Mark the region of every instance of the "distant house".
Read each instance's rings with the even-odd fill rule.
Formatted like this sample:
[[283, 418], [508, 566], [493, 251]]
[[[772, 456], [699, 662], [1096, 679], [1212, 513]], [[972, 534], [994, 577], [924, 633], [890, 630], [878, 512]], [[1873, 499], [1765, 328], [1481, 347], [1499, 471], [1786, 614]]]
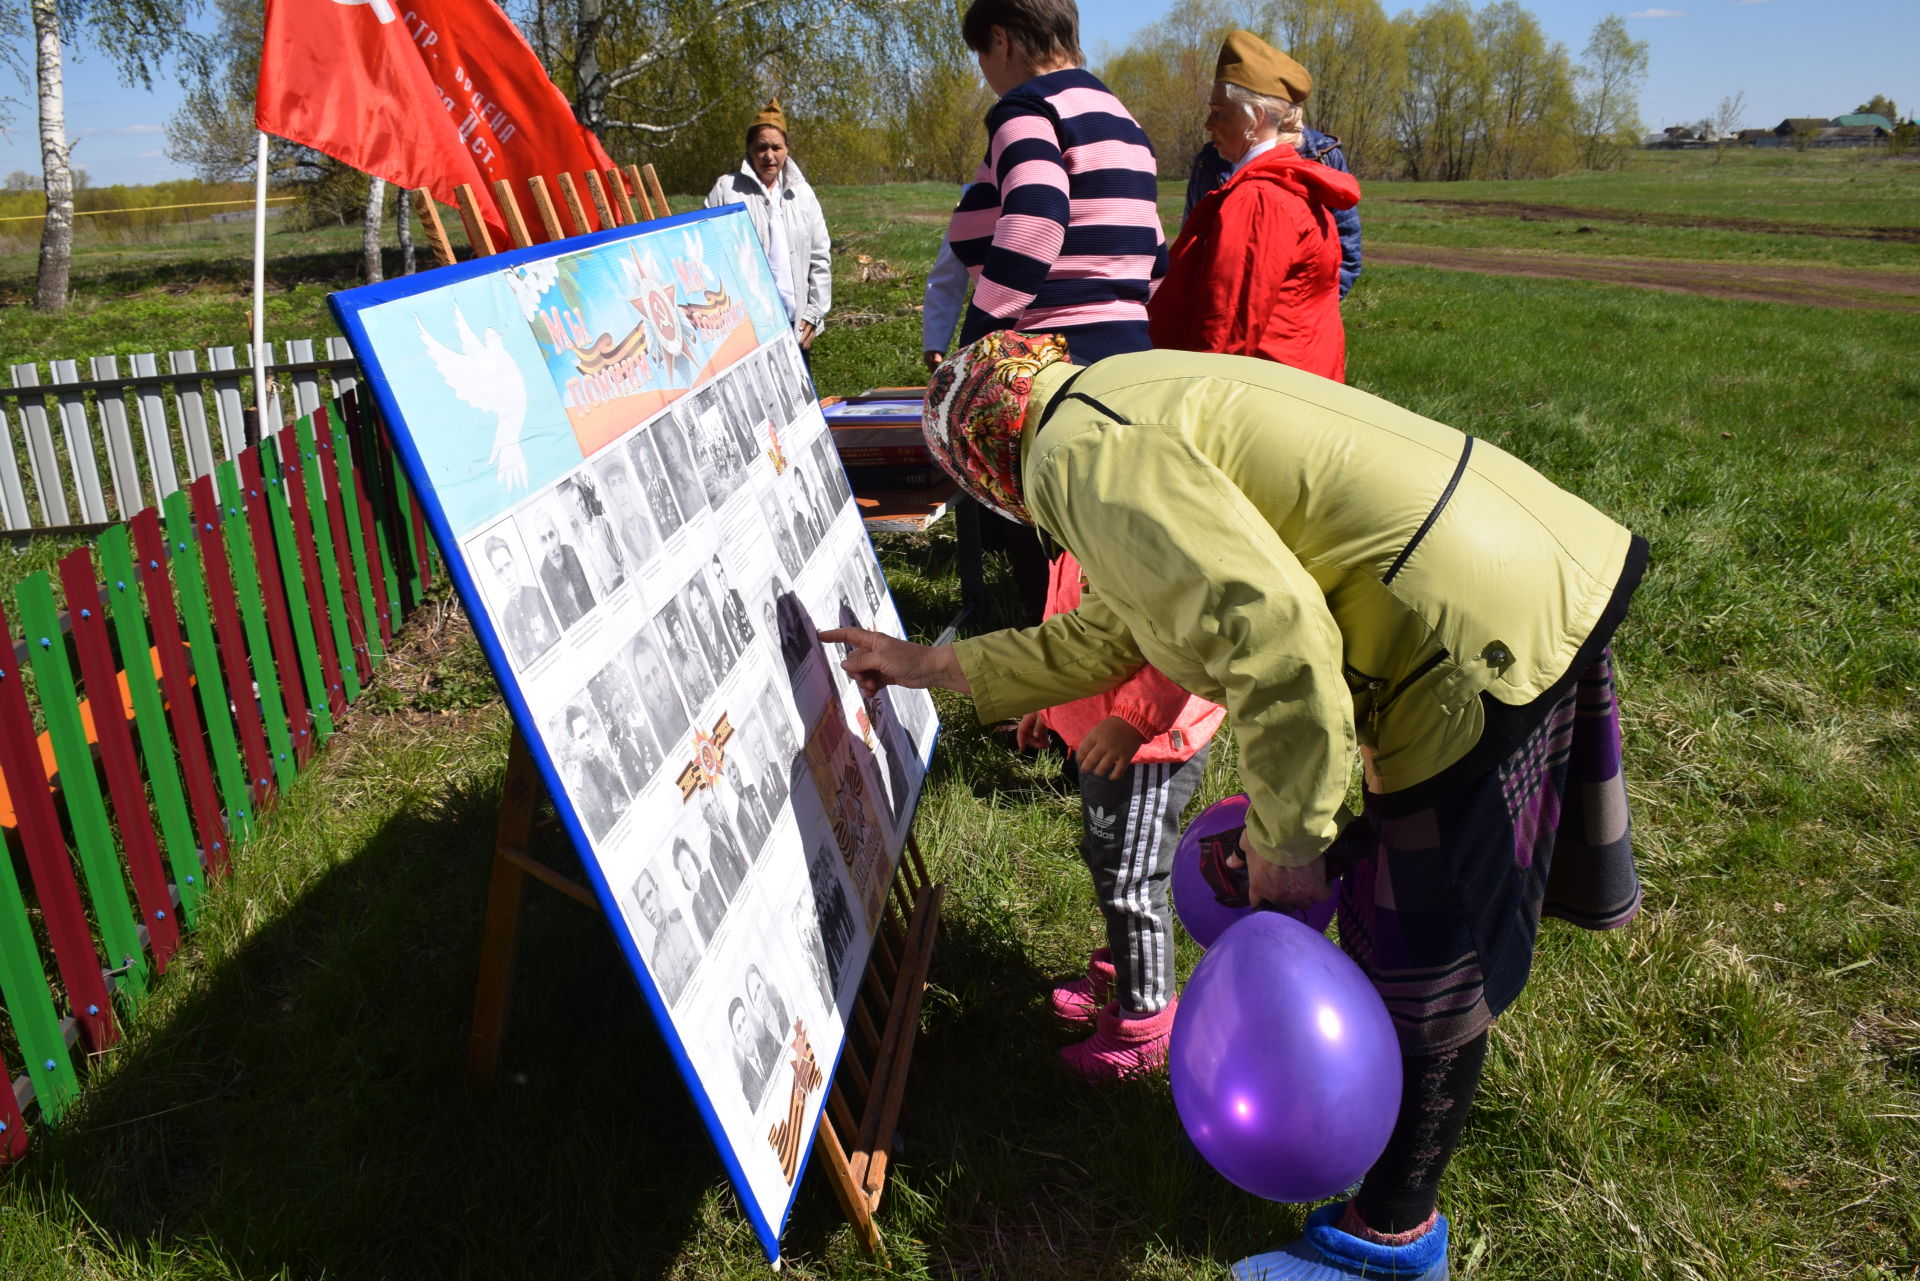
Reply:
[[1850, 113], [1833, 118], [1830, 123], [1837, 127], [1876, 127], [1891, 134], [1895, 123], [1880, 113]]
[[1734, 142], [1739, 145], [1754, 145], [1774, 141], [1775, 135], [1771, 129], [1740, 129], [1734, 136]]
[[1790, 140], [1797, 135], [1812, 137], [1817, 136], [1820, 131], [1831, 126], [1831, 120], [1824, 118], [1786, 118], [1771, 131], [1775, 136], [1783, 140]]
[[1815, 140], [1815, 145], [1824, 147], [1843, 146], [1867, 146], [1882, 142], [1890, 135], [1891, 130], [1877, 125], [1852, 125], [1848, 126], [1833, 126], [1822, 130]]

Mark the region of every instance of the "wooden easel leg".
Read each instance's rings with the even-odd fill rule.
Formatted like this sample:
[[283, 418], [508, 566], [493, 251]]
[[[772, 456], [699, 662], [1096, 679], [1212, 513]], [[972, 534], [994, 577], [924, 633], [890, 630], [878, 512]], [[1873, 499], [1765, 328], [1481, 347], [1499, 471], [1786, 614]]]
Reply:
[[477, 1091], [489, 1088], [494, 1082], [510, 1004], [520, 911], [526, 875], [513, 855], [525, 856], [540, 791], [538, 772], [524, 740], [516, 728], [510, 744], [491, 872], [468, 1058], [468, 1086]]
[[827, 1174], [835, 1195], [849, 1224], [867, 1253], [884, 1263], [888, 1257], [874, 1216], [875, 1204], [859, 1186], [832, 1120], [823, 1114], [816, 1132], [816, 1155]]

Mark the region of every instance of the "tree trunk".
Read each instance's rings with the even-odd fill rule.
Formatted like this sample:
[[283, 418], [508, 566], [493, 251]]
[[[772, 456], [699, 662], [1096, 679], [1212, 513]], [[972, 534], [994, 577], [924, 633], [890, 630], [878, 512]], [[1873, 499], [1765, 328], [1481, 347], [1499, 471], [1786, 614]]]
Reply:
[[35, 300], [37, 310], [62, 311], [68, 302], [73, 226], [73, 192], [69, 152], [65, 131], [62, 50], [57, 0], [30, 0], [36, 40], [41, 148], [46, 200]]
[[577, 121], [597, 135], [603, 134], [605, 122], [606, 82], [598, 63], [597, 49], [599, 29], [603, 20], [601, 0], [577, 0], [575, 28], [575, 49], [576, 101], [574, 109]]
[[415, 274], [416, 268], [415, 250], [412, 234], [412, 212], [410, 194], [405, 188], [398, 188], [396, 192], [396, 208], [397, 236], [401, 257], [401, 270], [403, 275]]
[[371, 177], [363, 222], [363, 258], [365, 283], [377, 283], [383, 280], [382, 245], [384, 198], [387, 184], [381, 178]]

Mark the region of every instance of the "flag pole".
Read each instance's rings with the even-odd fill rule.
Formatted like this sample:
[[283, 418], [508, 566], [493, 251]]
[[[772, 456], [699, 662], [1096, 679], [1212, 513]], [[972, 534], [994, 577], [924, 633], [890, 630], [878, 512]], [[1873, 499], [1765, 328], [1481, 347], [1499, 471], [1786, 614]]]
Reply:
[[256, 166], [256, 192], [254, 226], [252, 337], [256, 416], [256, 430], [260, 439], [278, 430], [282, 424], [269, 422], [263, 304], [264, 300], [266, 209], [268, 174], [268, 135], [258, 131]]

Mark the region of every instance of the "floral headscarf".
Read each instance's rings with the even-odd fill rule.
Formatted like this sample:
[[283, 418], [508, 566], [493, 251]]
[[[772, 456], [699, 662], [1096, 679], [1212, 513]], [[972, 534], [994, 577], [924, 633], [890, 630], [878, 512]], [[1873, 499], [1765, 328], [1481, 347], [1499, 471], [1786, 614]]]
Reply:
[[1009, 518], [1031, 524], [1020, 482], [1020, 436], [1035, 374], [1050, 364], [1069, 360], [1066, 339], [1060, 334], [1026, 334], [1005, 330], [989, 334], [959, 352], [935, 369], [927, 390], [923, 415], [923, 433], [933, 457], [971, 497]]

